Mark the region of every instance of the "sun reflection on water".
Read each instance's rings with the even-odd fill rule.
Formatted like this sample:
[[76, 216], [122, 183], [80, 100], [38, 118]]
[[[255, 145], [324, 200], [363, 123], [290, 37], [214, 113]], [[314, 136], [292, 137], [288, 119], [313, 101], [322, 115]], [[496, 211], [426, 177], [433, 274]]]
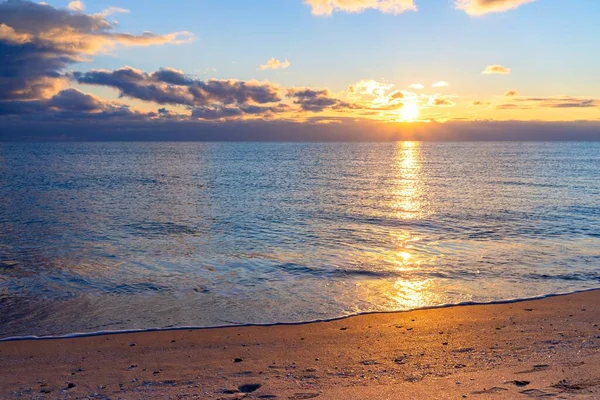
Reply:
[[399, 279], [393, 285], [394, 294], [392, 297], [395, 301], [405, 309], [420, 308], [431, 304], [431, 300], [430, 298], [433, 291], [432, 289], [433, 283], [431, 279], [427, 279], [419, 281], [411, 281]]
[[396, 152], [396, 164], [395, 162], [397, 184], [395, 191], [395, 202], [394, 206], [397, 211], [397, 217], [404, 219], [416, 219], [422, 217], [425, 211], [423, 202], [424, 192], [424, 184], [422, 175], [421, 142], [398, 142]]
[[[392, 232], [391, 234], [396, 246], [393, 256], [387, 259], [393, 258], [396, 271], [403, 271], [403, 276], [397, 279], [387, 287], [388, 297], [401, 308], [416, 308], [429, 304], [432, 300], [431, 295], [434, 282], [430, 279], [424, 279], [414, 274], [420, 270], [427, 261], [427, 255], [422, 253], [417, 243], [422, 239], [411, 230], [407, 229], [400, 232]], [[394, 191], [394, 207], [396, 217], [402, 220], [415, 220], [424, 218], [427, 214], [427, 205], [425, 199], [425, 186], [422, 168], [422, 146], [420, 142], [405, 141], [397, 144], [396, 150], [395, 173], [396, 185]]]

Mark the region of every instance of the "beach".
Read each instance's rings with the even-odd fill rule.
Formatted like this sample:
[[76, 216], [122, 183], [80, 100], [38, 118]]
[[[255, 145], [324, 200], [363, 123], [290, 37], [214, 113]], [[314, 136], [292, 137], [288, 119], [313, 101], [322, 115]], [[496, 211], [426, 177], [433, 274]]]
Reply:
[[599, 1], [475, 0], [287, 0], [170, 1], [0, 0], [0, 396], [0, 400], [305, 399], [600, 399], [600, 94], [598, 42]]
[[600, 391], [600, 290], [540, 299], [499, 304], [469, 305], [392, 313], [369, 314], [331, 321], [289, 325], [234, 327], [112, 334], [64, 339], [7, 341], [0, 343], [0, 398], [59, 399], [93, 398], [104, 399], [270, 399], [368, 399], [481, 398], [599, 398]]

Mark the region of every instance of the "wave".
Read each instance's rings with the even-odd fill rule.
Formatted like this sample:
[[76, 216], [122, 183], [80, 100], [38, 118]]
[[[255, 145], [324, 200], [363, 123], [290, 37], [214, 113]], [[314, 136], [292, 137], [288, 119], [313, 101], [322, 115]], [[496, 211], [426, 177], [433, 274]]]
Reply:
[[591, 272], [589, 273], [584, 273], [562, 274], [535, 274], [533, 273], [525, 275], [526, 278], [534, 280], [553, 280], [576, 281], [596, 281], [600, 282], [600, 273]]
[[381, 311], [356, 313], [333, 318], [294, 322], [287, 322], [244, 324], [234, 324], [210, 326], [182, 326], [176, 327], [154, 328], [100, 331], [80, 333], [73, 333], [54, 336], [50, 335], [46, 336], [16, 336], [0, 338], [0, 342], [20, 341], [31, 340], [60, 340], [77, 338], [124, 334], [173, 331], [196, 330], [219, 329], [237, 327], [262, 327], [285, 326], [297, 326], [302, 325], [343, 320], [357, 316], [402, 313], [424, 310], [483, 305], [488, 305], [511, 304], [535, 300], [540, 300], [548, 298], [564, 296], [595, 291], [600, 291], [600, 287], [596, 288], [560, 293], [553, 293], [537, 296], [525, 298], [517, 298], [484, 302], [475, 302], [471, 301], [456, 303], [450, 303], [397, 311]]

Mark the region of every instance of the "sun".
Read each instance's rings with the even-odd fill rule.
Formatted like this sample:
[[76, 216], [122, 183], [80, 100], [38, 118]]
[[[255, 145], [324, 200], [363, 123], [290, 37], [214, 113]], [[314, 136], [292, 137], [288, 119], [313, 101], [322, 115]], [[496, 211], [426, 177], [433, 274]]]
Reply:
[[402, 121], [412, 122], [417, 120], [419, 116], [419, 108], [417, 104], [413, 102], [406, 102], [400, 110], [400, 117]]

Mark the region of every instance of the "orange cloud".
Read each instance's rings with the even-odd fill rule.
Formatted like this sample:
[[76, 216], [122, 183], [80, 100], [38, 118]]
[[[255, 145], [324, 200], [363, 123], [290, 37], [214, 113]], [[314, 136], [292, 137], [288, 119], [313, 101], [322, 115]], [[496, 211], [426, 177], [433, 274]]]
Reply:
[[521, 6], [522, 5], [532, 2], [536, 0], [456, 0], [456, 8], [463, 10], [468, 14], [474, 16], [479, 16], [490, 13], [507, 11]]
[[74, 0], [76, 1], [72, 1], [68, 4], [67, 8], [74, 11], [83, 11], [85, 7], [83, 2], [78, 0]]
[[417, 8], [413, 0], [305, 0], [305, 3], [311, 7], [313, 15], [330, 15], [334, 12], [342, 12], [359, 13], [369, 9], [374, 9], [384, 13], [399, 14], [406, 11], [416, 11]]
[[274, 58], [270, 58], [266, 63], [266, 64], [259, 66], [260, 70], [264, 70], [271, 69], [273, 70], [278, 69], [287, 69], [291, 64], [286, 58], [286, 60], [282, 62], [279, 60]]
[[488, 65], [482, 72], [482, 74], [510, 74], [511, 70], [510, 68], [505, 67], [501, 65]]
[[4, 24], [0, 24], [0, 41], [6, 42], [10, 44], [23, 44], [31, 40], [32, 36], [26, 33], [18, 33], [11, 27]]
[[517, 96], [519, 93], [518, 91], [514, 90], [510, 90], [506, 92], [504, 96], [509, 97]]
[[[0, 80], [0, 99], [43, 99], [53, 95], [63, 88], [66, 81], [63, 71], [70, 65], [87, 60], [92, 55], [109, 51], [118, 46], [143, 46], [167, 44], [178, 44], [190, 42], [194, 37], [188, 32], [177, 32], [159, 35], [148, 32], [138, 35], [116, 32], [116, 25], [104, 18], [110, 13], [125, 10], [117, 9], [109, 9], [100, 14], [90, 15], [81, 12], [84, 3], [72, 1], [68, 8], [60, 9], [44, 4], [21, 0], [15, 1], [0, 2], [0, 45], [9, 47], [7, 54], [3, 59], [3, 71], [12, 78], [8, 80]], [[27, 60], [26, 68], [23, 67], [23, 60]]]

